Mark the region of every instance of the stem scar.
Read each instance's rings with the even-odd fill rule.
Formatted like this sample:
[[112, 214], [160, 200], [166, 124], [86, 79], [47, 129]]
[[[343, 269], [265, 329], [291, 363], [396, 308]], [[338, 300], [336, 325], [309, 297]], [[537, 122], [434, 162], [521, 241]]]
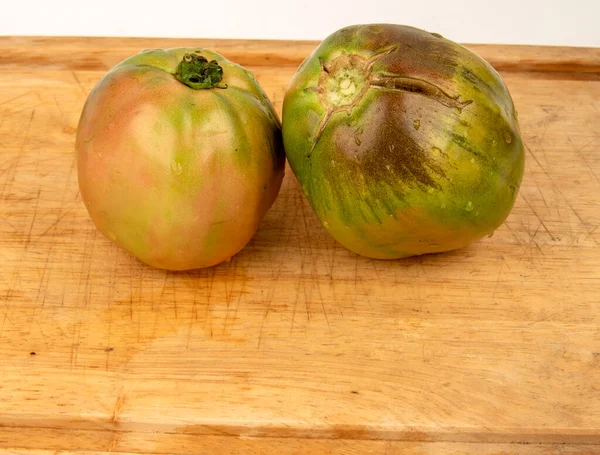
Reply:
[[359, 55], [343, 53], [331, 61], [319, 60], [322, 69], [317, 86], [304, 88], [305, 92], [317, 93], [323, 105], [326, 109], [324, 115], [319, 123], [313, 143], [306, 157], [310, 157], [319, 141], [331, 117], [338, 112], [345, 112], [350, 115], [355, 106], [359, 103], [370, 88], [411, 93], [428, 97], [449, 108], [455, 108], [460, 112], [474, 100], [459, 101], [459, 95], [452, 96], [436, 85], [423, 79], [392, 73], [373, 73], [372, 69], [375, 63], [387, 55], [397, 50], [397, 45], [384, 48], [367, 59]]

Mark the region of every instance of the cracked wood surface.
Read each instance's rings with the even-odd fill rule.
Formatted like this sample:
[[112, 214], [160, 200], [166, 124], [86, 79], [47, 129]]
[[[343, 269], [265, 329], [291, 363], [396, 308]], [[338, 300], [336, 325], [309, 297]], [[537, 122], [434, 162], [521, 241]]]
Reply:
[[78, 118], [87, 95], [105, 71], [124, 58], [144, 48], [190, 46], [209, 47], [252, 70], [280, 113], [285, 88], [296, 68], [317, 43], [291, 42], [145, 39], [0, 37], [0, 452], [27, 455], [85, 451], [135, 453], [307, 453], [532, 454], [561, 453], [581, 455], [600, 451], [600, 49], [517, 46], [468, 46], [496, 66], [514, 97], [526, 148], [526, 174], [514, 210], [496, 234], [459, 251], [398, 261], [376, 261], [359, 257], [338, 246], [319, 225], [288, 167], [281, 194], [249, 245], [227, 264], [187, 273], [170, 273], [146, 267], [102, 237], [95, 229], [78, 194], [73, 144]]

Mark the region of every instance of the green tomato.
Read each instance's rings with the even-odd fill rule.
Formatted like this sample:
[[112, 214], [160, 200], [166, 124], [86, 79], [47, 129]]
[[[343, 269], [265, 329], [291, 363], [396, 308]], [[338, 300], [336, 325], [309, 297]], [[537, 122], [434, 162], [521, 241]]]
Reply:
[[97, 84], [86, 101], [77, 130], [76, 148], [80, 192], [89, 213], [98, 230], [115, 243], [151, 266], [172, 270], [183, 270], [212, 266], [232, 257], [248, 243], [278, 194], [284, 174], [285, 157], [281, 141], [281, 126], [271, 103], [251, 73], [214, 52], [204, 49], [146, 50], [125, 60], [110, 70]]
[[299, 68], [288, 87], [283, 104], [283, 140], [289, 163], [315, 213], [329, 233], [348, 249], [367, 257], [391, 259], [460, 248], [492, 232], [501, 225], [512, 209], [523, 176], [524, 152], [515, 109], [508, 90], [497, 72], [485, 61], [464, 47], [438, 35], [407, 26], [384, 24], [347, 26], [326, 38]]

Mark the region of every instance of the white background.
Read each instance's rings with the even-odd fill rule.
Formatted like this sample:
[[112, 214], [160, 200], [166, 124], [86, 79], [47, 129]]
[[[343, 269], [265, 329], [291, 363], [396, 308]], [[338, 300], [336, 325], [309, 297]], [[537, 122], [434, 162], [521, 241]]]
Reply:
[[148, 0], [144, 1], [104, 0], [92, 2], [81, 0], [2, 0], [0, 11], [0, 35], [65, 35], [222, 38], [310, 39], [320, 40], [343, 26], [358, 23], [388, 22], [411, 25], [441, 34], [452, 40], [465, 43], [509, 43], [590, 46], [600, 46], [600, 0], [380, 0], [305, 0], [301, 1], [271, 0]]

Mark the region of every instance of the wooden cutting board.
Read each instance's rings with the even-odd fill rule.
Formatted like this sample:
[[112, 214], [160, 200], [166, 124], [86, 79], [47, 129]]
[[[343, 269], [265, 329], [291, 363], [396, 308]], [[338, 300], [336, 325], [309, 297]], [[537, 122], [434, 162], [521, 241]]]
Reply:
[[298, 42], [2, 37], [0, 41], [0, 452], [19, 454], [47, 454], [64, 451], [196, 454], [368, 454], [600, 454], [600, 49], [511, 46], [469, 46], [499, 69], [514, 97], [526, 146], [526, 175], [513, 213], [495, 235], [456, 252], [387, 262], [358, 257], [335, 243], [318, 223], [289, 168], [279, 197], [249, 245], [229, 262], [210, 269], [177, 274], [151, 269], [117, 248], [95, 230], [78, 193], [73, 143], [80, 110], [90, 90], [109, 67], [143, 48], [193, 46], [212, 48], [253, 71], [279, 111], [288, 80], [317, 43]]

